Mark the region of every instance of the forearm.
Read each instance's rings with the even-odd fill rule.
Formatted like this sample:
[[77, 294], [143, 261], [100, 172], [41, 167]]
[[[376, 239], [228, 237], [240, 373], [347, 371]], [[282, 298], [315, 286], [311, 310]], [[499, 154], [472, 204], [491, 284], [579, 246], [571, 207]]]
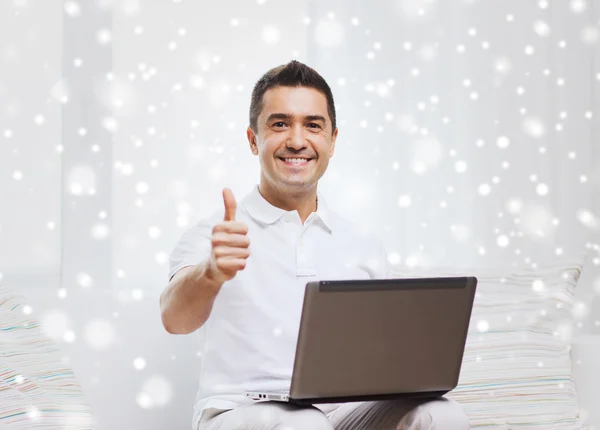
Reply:
[[182, 276], [174, 277], [161, 296], [160, 301], [162, 321], [165, 328], [170, 334], [188, 334], [200, 328], [206, 321], [210, 315], [214, 301], [223, 283], [213, 279], [208, 268], [208, 261], [193, 267]]

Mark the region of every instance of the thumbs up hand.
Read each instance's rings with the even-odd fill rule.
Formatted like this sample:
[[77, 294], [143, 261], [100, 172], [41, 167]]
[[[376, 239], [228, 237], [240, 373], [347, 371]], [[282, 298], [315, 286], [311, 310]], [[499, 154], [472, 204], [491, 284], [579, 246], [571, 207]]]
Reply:
[[232, 279], [239, 270], [243, 270], [246, 265], [246, 260], [249, 256], [249, 246], [248, 227], [245, 223], [235, 220], [237, 205], [235, 198], [232, 192], [228, 187], [223, 190], [223, 198], [225, 210], [224, 216], [224, 220], [213, 227], [211, 241], [211, 255], [208, 267], [208, 272], [209, 276], [222, 283]]
[[235, 198], [232, 192], [228, 187], [223, 190], [223, 197], [225, 209], [225, 214], [224, 221], [235, 221], [235, 216], [237, 205]]

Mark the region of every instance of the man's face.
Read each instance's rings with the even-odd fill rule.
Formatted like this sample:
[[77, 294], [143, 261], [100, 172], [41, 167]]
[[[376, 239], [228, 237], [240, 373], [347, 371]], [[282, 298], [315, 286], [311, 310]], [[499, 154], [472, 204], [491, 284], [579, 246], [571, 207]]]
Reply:
[[[299, 87], [278, 87], [267, 90], [263, 96], [263, 108], [258, 118], [256, 135], [249, 126], [247, 132], [252, 153], [259, 156], [261, 167], [261, 180], [267, 181], [272, 188], [291, 191], [315, 186], [326, 170], [330, 159], [333, 155], [338, 129], [332, 136], [332, 124], [328, 114], [326, 96], [313, 88]], [[310, 159], [309, 161], [296, 164], [291, 160], [281, 160], [296, 157]]]

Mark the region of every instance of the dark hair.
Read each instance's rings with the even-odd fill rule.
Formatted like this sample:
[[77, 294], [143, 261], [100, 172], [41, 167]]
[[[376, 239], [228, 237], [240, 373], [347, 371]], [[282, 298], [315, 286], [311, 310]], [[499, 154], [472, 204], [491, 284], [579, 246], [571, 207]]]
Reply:
[[333, 96], [329, 86], [322, 76], [310, 67], [296, 60], [293, 60], [288, 63], [271, 69], [262, 76], [255, 84], [252, 94], [249, 114], [250, 126], [256, 134], [258, 117], [263, 108], [263, 96], [266, 91], [272, 88], [283, 86], [292, 87], [300, 87], [298, 86], [313, 88], [324, 94], [327, 100], [328, 110], [328, 114], [332, 123], [332, 136], [336, 128], [336, 117]]

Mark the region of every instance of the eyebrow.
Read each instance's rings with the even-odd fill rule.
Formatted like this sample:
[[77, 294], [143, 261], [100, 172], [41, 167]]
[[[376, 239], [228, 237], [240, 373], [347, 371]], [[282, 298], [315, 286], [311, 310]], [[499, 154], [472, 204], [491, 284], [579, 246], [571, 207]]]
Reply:
[[[268, 123], [274, 119], [283, 119], [290, 120], [294, 118], [294, 115], [290, 114], [282, 113], [273, 113], [266, 119], [265, 123]], [[327, 123], [326, 118], [321, 115], [308, 115], [303, 118], [307, 121], [321, 121], [326, 124]]]

